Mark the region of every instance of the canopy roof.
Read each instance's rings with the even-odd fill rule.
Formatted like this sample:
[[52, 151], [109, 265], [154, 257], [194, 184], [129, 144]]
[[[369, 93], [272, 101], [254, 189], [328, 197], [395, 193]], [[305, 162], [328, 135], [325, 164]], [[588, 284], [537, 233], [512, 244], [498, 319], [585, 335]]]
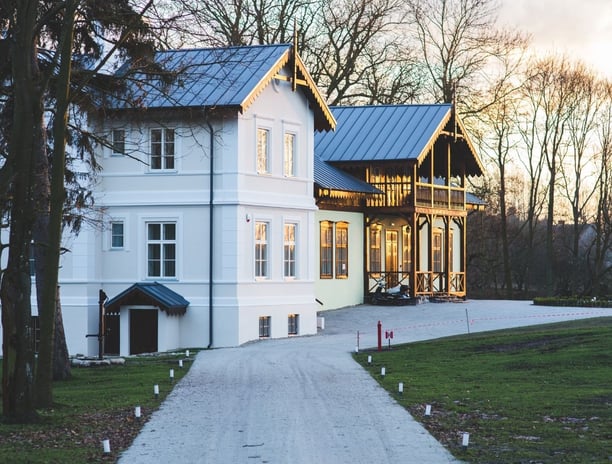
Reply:
[[105, 305], [106, 311], [111, 312], [119, 311], [121, 306], [134, 305], [142, 305], [155, 306], [171, 315], [181, 315], [185, 313], [189, 302], [180, 295], [169, 288], [157, 282], [147, 282], [143, 283], [136, 283], [108, 301]]

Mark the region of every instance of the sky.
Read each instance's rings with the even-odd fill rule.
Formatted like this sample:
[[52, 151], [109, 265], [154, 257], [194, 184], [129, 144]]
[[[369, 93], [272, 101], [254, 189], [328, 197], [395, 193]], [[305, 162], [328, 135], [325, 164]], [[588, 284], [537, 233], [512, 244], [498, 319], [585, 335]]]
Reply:
[[502, 6], [499, 15], [499, 22], [532, 34], [532, 45], [542, 51], [553, 51], [566, 52], [568, 56], [581, 59], [608, 78], [612, 79], [612, 0], [501, 0]]

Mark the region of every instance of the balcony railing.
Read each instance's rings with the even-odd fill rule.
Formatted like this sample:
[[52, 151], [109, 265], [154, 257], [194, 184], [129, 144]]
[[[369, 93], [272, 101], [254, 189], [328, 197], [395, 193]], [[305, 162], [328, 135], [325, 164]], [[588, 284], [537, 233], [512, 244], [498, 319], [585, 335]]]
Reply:
[[406, 182], [381, 182], [371, 184], [385, 193], [373, 195], [367, 200], [367, 206], [372, 207], [396, 207], [417, 206], [461, 210], [465, 208], [465, 188], [423, 183], [416, 183], [416, 199], [412, 194], [411, 184]]

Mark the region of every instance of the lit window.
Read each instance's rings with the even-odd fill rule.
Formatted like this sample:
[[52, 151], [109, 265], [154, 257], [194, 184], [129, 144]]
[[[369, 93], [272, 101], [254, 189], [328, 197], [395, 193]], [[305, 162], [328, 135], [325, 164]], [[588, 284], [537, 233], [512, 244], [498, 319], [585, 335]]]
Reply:
[[150, 168], [153, 170], [173, 170], [175, 167], [175, 134], [174, 129], [163, 128], [165, 129], [151, 129], [151, 159]]
[[333, 223], [328, 221], [322, 221], [320, 224], [320, 278], [333, 278]]
[[263, 317], [259, 317], [259, 337], [264, 338], [270, 337], [271, 320], [271, 316], [261, 316]]
[[125, 154], [125, 130], [121, 129], [113, 129], [112, 132], [112, 155], [121, 155]]
[[288, 334], [291, 335], [297, 335], [299, 332], [299, 314], [289, 314], [288, 317]]
[[374, 273], [381, 273], [381, 229], [375, 226], [370, 228], [370, 251], [369, 255], [370, 261], [370, 271]]
[[442, 232], [438, 230], [433, 232], [433, 272], [442, 272]]
[[341, 222], [336, 224], [335, 245], [336, 276], [336, 278], [348, 278], [348, 223]]
[[411, 269], [411, 230], [409, 226], [405, 226], [403, 229], [402, 241], [403, 243], [402, 249], [403, 261], [403, 269], [404, 273], [408, 273]]
[[147, 223], [147, 277], [176, 277], [176, 223]]
[[123, 222], [111, 222], [111, 248], [115, 249], [119, 249], [124, 247], [124, 226]]
[[295, 166], [294, 162], [295, 148], [295, 134], [291, 133], [285, 133], [284, 138], [284, 175], [287, 177], [291, 177], [295, 176]]
[[284, 224], [284, 277], [296, 277], [296, 224]]
[[268, 223], [264, 222], [255, 222], [255, 277], [268, 277]]
[[260, 128], [258, 128], [257, 131], [257, 173], [261, 174], [269, 172], [269, 130]]

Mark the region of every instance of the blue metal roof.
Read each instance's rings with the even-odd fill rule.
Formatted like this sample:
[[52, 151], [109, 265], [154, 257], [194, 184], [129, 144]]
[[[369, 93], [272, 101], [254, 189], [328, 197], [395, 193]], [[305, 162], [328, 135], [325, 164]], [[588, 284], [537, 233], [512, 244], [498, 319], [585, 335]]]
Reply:
[[366, 193], [383, 193], [383, 192], [369, 184], [354, 177], [334, 167], [323, 161], [318, 156], [314, 156], [314, 179], [315, 183], [324, 188], [343, 191]]
[[[300, 84], [296, 87], [304, 92], [315, 115], [315, 126], [317, 130], [325, 130], [334, 129], [336, 123], [326, 103], [304, 65], [291, 44], [275, 44], [218, 48], [184, 49], [156, 52], [154, 60], [162, 71], [145, 74], [137, 72], [130, 79], [131, 83], [125, 91], [126, 95], [121, 95], [106, 104], [107, 108], [117, 109], [140, 108], [155, 109], [232, 107], [244, 112], [259, 94], [278, 74], [283, 67], [294, 64], [295, 76]], [[117, 77], [126, 76], [131, 64], [127, 63], [117, 71]]]
[[430, 105], [397, 105], [332, 107], [332, 112], [338, 124], [335, 132], [315, 134], [315, 152], [322, 160], [331, 162], [418, 159], [436, 139], [438, 134], [451, 118], [451, 104], [432, 104]]
[[[290, 44], [241, 47], [182, 49], [156, 52], [155, 62], [171, 75], [167, 82], [162, 82], [161, 78], [153, 74], [146, 78], [143, 74], [134, 76], [134, 84], [130, 90], [130, 98], [147, 108], [200, 107], [221, 106], [241, 106], [251, 92], [267, 74], [292, 49]], [[123, 101], [117, 101], [117, 107], [128, 107], [130, 103]], [[123, 74], [128, 64], [117, 72]]]
[[184, 314], [189, 302], [180, 295], [164, 285], [157, 282], [147, 282], [143, 283], [136, 283], [105, 303], [105, 307], [107, 311], [117, 311], [121, 306], [130, 305], [147, 305], [156, 306], [170, 314]]

